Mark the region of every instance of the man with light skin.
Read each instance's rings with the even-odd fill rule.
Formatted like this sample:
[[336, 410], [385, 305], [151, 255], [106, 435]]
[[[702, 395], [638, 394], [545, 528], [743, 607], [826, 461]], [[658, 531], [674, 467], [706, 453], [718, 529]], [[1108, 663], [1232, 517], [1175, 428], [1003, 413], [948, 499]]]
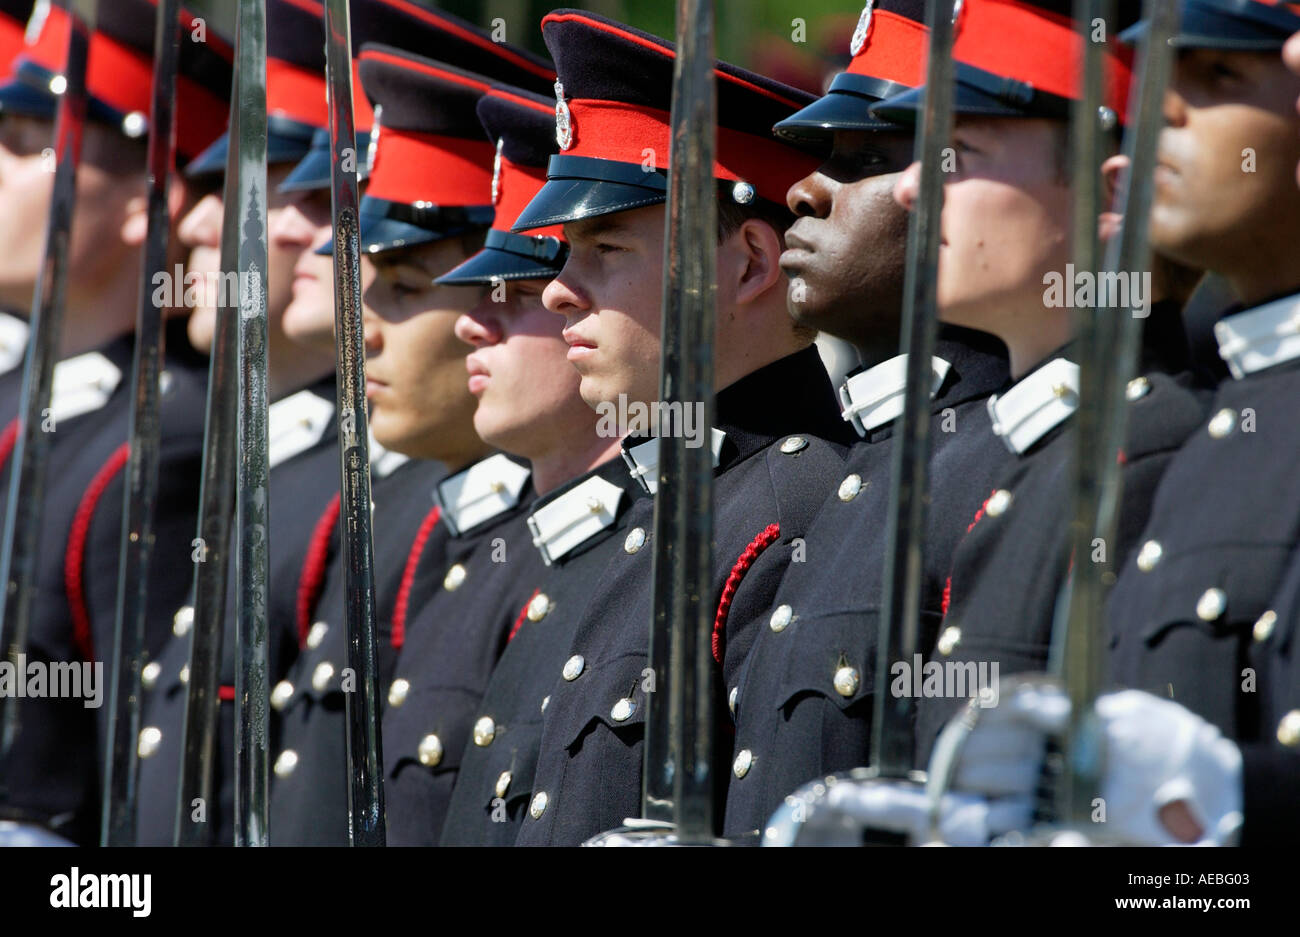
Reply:
[[[718, 185], [717, 327], [714, 339], [715, 425], [635, 426], [634, 406], [650, 406], [658, 397], [664, 232], [664, 173], [644, 161], [667, 150], [673, 46], [661, 39], [590, 13], [558, 10], [543, 19], [543, 35], [561, 74], [556, 126], [560, 152], [549, 161], [547, 182], [514, 223], [515, 232], [562, 223], [571, 250], [563, 269], [542, 294], [547, 308], [563, 317], [569, 359], [581, 377], [580, 393], [614, 431], [686, 433], [689, 444], [712, 445], [715, 468], [715, 568], [709, 572], [715, 661], [742, 662], [754, 628], [822, 495], [841, 469], [846, 436], [827, 376], [811, 344], [812, 331], [792, 324], [785, 307], [786, 282], [778, 264], [790, 216], [781, 203], [791, 182], [812, 168], [815, 160], [769, 137], [770, 126], [810, 101], [807, 95], [723, 63], [717, 66], [719, 149], [714, 173]], [[652, 501], [632, 507], [628, 547], [612, 557], [576, 627], [564, 668], [552, 675], [536, 769], [517, 844], [575, 845], [639, 813], [645, 709], [646, 624], [651, 614]], [[624, 442], [624, 458], [650, 490], [658, 488], [658, 440]], [[721, 751], [715, 778], [730, 770]]]
[[[471, 348], [455, 336], [455, 321], [479, 300], [480, 290], [433, 282], [477, 251], [493, 214], [490, 198], [492, 154], [473, 108], [488, 84], [484, 78], [389, 47], [367, 44], [358, 59], [366, 94], [385, 115], [367, 193], [360, 206], [361, 244], [375, 275], [362, 295], [370, 430], [375, 443], [410, 460], [375, 488], [376, 585], [380, 680], [392, 707], [400, 708], [409, 691], [413, 701], [400, 715], [428, 712], [415, 698], [433, 691], [414, 666], [394, 680], [398, 661], [422, 661], [419, 642], [426, 634], [442, 639], [446, 620], [482, 624], [486, 634], [508, 627], [523, 600], [528, 556], [524, 509], [532, 496], [529, 468], [493, 451], [473, 430], [474, 398], [466, 384], [465, 357]], [[304, 647], [293, 669], [271, 696], [282, 725], [270, 805], [278, 843], [342, 844], [348, 830], [341, 705], [348, 654], [344, 624], [348, 582], [326, 514], [319, 546], [335, 555], [317, 586], [299, 590]], [[422, 809], [427, 764], [415, 756], [428, 729], [420, 726], [410, 746], [386, 746], [389, 842], [417, 842], [436, 834], [408, 811]], [[320, 312], [333, 280], [297, 279], [298, 322], [323, 341], [329, 325]], [[323, 243], [319, 232], [309, 236], [311, 201], [301, 203], [288, 217], [300, 241]], [[492, 45], [481, 65], [490, 72], [518, 52], [511, 46]], [[473, 682], [468, 664], [462, 673], [462, 697]], [[491, 547], [500, 539], [505, 557], [493, 560]], [[441, 727], [448, 748], [459, 737]], [[321, 306], [306, 308], [312, 295], [320, 296]], [[442, 470], [429, 478], [430, 465]]]

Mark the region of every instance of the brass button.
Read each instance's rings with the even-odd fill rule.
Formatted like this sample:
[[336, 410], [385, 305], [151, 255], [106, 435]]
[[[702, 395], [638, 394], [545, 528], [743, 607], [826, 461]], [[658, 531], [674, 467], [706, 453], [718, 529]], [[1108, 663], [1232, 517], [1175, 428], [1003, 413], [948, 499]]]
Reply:
[[1162, 557], [1163, 549], [1161, 544], [1155, 540], [1149, 540], [1143, 544], [1136, 561], [1137, 568], [1144, 572], [1149, 572], [1155, 567]]
[[435, 767], [441, 762], [444, 752], [443, 746], [438, 735], [431, 733], [423, 737], [418, 745], [417, 754], [420, 763], [429, 767]]
[[585, 663], [583, 656], [579, 654], [575, 654], [568, 659], [565, 663], [562, 672], [563, 678], [567, 681], [572, 681], [582, 674], [584, 669]]
[[194, 617], [194, 607], [187, 605], [180, 608], [175, 614], [173, 618], [173, 633], [177, 636], [184, 636], [190, 629], [193, 623]]
[[273, 689], [271, 695], [270, 700], [272, 707], [278, 711], [282, 711], [287, 705], [291, 699], [294, 692], [294, 686], [287, 680], [280, 680]]
[[282, 778], [288, 777], [294, 770], [298, 764], [299, 758], [296, 752], [290, 749], [286, 749], [280, 753], [276, 760], [273, 769], [276, 776]]
[[992, 494], [986, 504], [985, 509], [987, 516], [996, 518], [1004, 513], [1009, 507], [1013, 501], [1013, 497], [1010, 491], [1003, 489], [999, 489]]
[[787, 454], [793, 454], [798, 452], [807, 447], [808, 443], [806, 439], [800, 436], [790, 436], [783, 441], [780, 447], [782, 453]]
[[333, 665], [328, 662], [321, 662], [316, 667], [313, 672], [311, 680], [314, 688], [318, 691], [324, 691], [328, 686], [335, 673]]
[[1295, 748], [1300, 747], [1300, 709], [1289, 711], [1280, 721], [1277, 732], [1277, 738], [1284, 746]]
[[1150, 380], [1143, 376], [1139, 376], [1134, 378], [1128, 382], [1126, 389], [1126, 394], [1127, 400], [1131, 402], [1139, 400], [1150, 392], [1151, 388]]
[[152, 661], [143, 667], [141, 675], [143, 689], [151, 689], [155, 686], [161, 671], [161, 666], [159, 662]]
[[728, 704], [730, 712], [735, 716], [738, 700], [738, 686], [731, 689], [728, 695]]
[[837, 494], [840, 501], [847, 503], [851, 501], [859, 494], [862, 489], [862, 480], [860, 475], [854, 473], [845, 477], [839, 486]]
[[317, 621], [312, 624], [305, 642], [308, 649], [317, 649], [321, 644], [329, 629], [328, 623], [322, 621]]
[[533, 819], [540, 819], [547, 807], [549, 799], [547, 793], [543, 791], [537, 793], [532, 799], [530, 803], [529, 812]]
[[782, 604], [775, 609], [770, 618], [769, 622], [769, 626], [772, 631], [776, 633], [781, 633], [789, 625], [793, 617], [792, 607], [787, 604]]
[[184, 685], [188, 683], [190, 672], [189, 665], [185, 664], [181, 669], [178, 675], [179, 681]]
[[836, 690], [843, 697], [851, 697], [857, 692], [860, 682], [859, 674], [856, 669], [848, 666], [841, 666], [834, 672], [833, 683]]
[[454, 591], [462, 585], [467, 576], [467, 571], [464, 565], [460, 563], [456, 563], [448, 569], [444, 578], [443, 585], [447, 591]]
[[473, 728], [473, 737], [475, 744], [481, 747], [485, 747], [491, 744], [495, 737], [496, 731], [496, 726], [494, 720], [489, 716], [482, 716], [475, 724]]
[[960, 642], [961, 636], [961, 629], [955, 626], [948, 626], [941, 634], [937, 643], [937, 648], [942, 655], [949, 656]]
[[549, 613], [551, 607], [550, 598], [543, 593], [538, 593], [529, 603], [527, 609], [527, 616], [530, 621], [537, 622], [541, 620]]
[[404, 702], [410, 689], [410, 684], [408, 680], [404, 678], [397, 678], [391, 683], [388, 695], [388, 702], [391, 707], [400, 707]]
[[627, 554], [634, 554], [638, 552], [644, 544], [646, 540], [646, 534], [644, 528], [637, 527], [630, 530], [625, 539], [624, 545], [624, 549]]
[[1215, 620], [1222, 616], [1226, 608], [1226, 593], [1220, 588], [1210, 588], [1205, 591], [1198, 600], [1196, 607], [1196, 612], [1199, 618], [1207, 622]]
[[1259, 618], [1256, 622], [1253, 628], [1253, 637], [1256, 642], [1263, 642], [1268, 640], [1275, 628], [1277, 617], [1276, 613], [1272, 610], [1266, 610]]
[[1221, 439], [1231, 434], [1236, 425], [1237, 415], [1235, 411], [1229, 408], [1225, 408], [1218, 411], [1211, 419], [1207, 428], [1212, 438]]
[[743, 749], [738, 753], [733, 762], [733, 773], [738, 779], [745, 777], [751, 768], [754, 760], [752, 752], [748, 749]]
[[506, 770], [499, 775], [494, 788], [497, 797], [504, 797], [508, 791], [513, 776], [511, 771]]
[[150, 726], [141, 730], [138, 741], [137, 750], [139, 758], [148, 758], [156, 752], [162, 741], [162, 732], [158, 727]]
[[548, 706], [551, 697], [548, 695], [543, 698], [540, 706], [540, 710], [543, 714]]
[[636, 707], [636, 701], [629, 697], [625, 697], [618, 700], [613, 707], [611, 711], [611, 717], [614, 721], [619, 722], [625, 721], [635, 713]]

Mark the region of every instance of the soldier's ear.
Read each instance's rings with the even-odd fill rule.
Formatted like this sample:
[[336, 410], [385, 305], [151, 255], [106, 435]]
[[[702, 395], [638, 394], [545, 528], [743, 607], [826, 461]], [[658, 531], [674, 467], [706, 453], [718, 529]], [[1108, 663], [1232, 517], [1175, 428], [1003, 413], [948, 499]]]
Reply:
[[[1101, 167], [1105, 205], [1112, 206], [1116, 205], [1120, 188], [1127, 176], [1130, 164], [1129, 159], [1121, 154], [1115, 154], [1105, 160]], [[1108, 209], [1102, 211], [1099, 216], [1099, 236], [1103, 243], [1118, 234], [1123, 221], [1123, 215], [1116, 211]]]
[[120, 231], [120, 235], [123, 242], [130, 247], [138, 247], [144, 244], [147, 233], [147, 209], [148, 199], [144, 194], [128, 198], [125, 208], [125, 216]]
[[735, 232], [718, 246], [718, 271], [720, 300], [729, 294], [736, 305], [752, 303], [767, 295], [773, 288], [779, 286], [784, 297], [785, 284], [779, 261], [783, 248], [780, 236], [770, 223], [760, 219], [752, 218], [745, 220]]

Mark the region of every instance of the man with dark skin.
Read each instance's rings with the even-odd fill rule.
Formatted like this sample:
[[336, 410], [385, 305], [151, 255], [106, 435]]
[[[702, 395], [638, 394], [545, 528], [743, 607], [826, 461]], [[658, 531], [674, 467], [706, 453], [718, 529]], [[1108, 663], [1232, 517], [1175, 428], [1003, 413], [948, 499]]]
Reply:
[[[842, 475], [823, 493], [826, 503], [805, 537], [806, 562], [791, 563], [743, 669], [728, 658], [723, 665], [735, 726], [734, 758], [751, 767], [730, 781], [725, 833], [743, 837], [760, 829], [785, 796], [805, 781], [865, 764], [874, 703], [874, 661], [885, 557], [892, 425], [899, 413], [906, 358], [898, 355], [908, 218], [891, 191], [914, 153], [911, 129], [871, 118], [869, 108], [881, 96], [921, 83], [927, 38], [922, 3], [885, 0], [864, 12], [852, 45], [853, 60], [825, 97], [777, 125], [775, 133], [830, 152], [824, 164], [789, 189], [786, 202], [798, 217], [787, 233], [780, 266], [791, 277], [787, 304], [795, 322], [846, 339], [858, 349], [865, 366], [850, 374], [840, 393], [846, 416], [860, 435]], [[921, 643], [934, 640], [951, 552], [1007, 454], [990, 434], [985, 399], [1007, 379], [1002, 343], [982, 332], [955, 328], [942, 331], [936, 345], [936, 380], [932, 404], [931, 503], [925, 553]]]

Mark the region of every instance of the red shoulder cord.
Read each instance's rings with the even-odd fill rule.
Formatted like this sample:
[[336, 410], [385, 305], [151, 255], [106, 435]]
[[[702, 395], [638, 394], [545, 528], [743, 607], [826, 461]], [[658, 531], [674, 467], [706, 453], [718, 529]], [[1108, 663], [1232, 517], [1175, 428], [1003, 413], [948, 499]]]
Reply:
[[435, 505], [425, 516], [410, 547], [396, 599], [393, 613], [390, 643], [394, 650], [400, 650], [404, 643], [405, 627], [410, 595], [417, 567], [424, 548], [440, 518], [440, 507]]
[[117, 474], [122, 471], [129, 458], [129, 443], [122, 443], [110, 456], [93, 478], [83, 496], [74, 515], [66, 548], [64, 570], [65, 586], [73, 627], [74, 640], [84, 659], [89, 661], [94, 658], [93, 635], [84, 592], [83, 565], [90, 526], [97, 506], [104, 492]]
[[[950, 573], [945, 582], [941, 606], [941, 615], [946, 617], [950, 605], [951, 593], [952, 577]], [[966, 533], [968, 534], [981, 519], [985, 512], [989, 501], [998, 490], [994, 489], [981, 505], [977, 511], [973, 519], [968, 526]]]
[[305, 648], [312, 616], [324, 585], [328, 554], [331, 536], [338, 521], [340, 510], [340, 495], [335, 493], [313, 529], [300, 576], [297, 595], [296, 616], [300, 649]]
[[712, 638], [712, 651], [715, 661], [721, 665], [724, 656], [725, 628], [731, 605], [743, 578], [762, 552], [778, 539], [780, 534], [779, 524], [771, 524], [758, 534], [745, 549], [735, 563], [726, 581], [715, 617]]
[[526, 617], [528, 609], [534, 599], [540, 592], [540, 588], [536, 588], [529, 599], [525, 602], [518, 615], [515, 623], [507, 639], [507, 643], [513, 640], [520, 629]]

